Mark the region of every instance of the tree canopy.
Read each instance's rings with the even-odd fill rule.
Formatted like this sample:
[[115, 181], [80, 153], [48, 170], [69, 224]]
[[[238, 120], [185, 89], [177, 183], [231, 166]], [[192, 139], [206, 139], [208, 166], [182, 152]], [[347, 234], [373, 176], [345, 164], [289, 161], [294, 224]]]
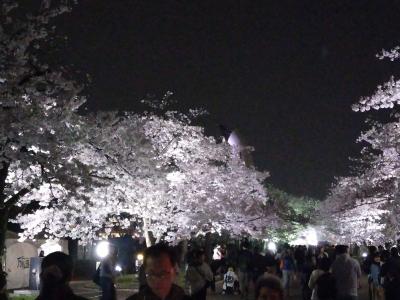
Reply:
[[226, 229], [237, 235], [260, 232], [266, 226], [272, 227], [277, 224], [274, 211], [263, 209], [267, 199], [267, 192], [263, 184], [267, 174], [248, 167], [226, 141], [205, 135], [203, 128], [191, 123], [198, 111], [191, 111], [187, 114], [169, 111], [163, 113], [149, 112], [141, 114], [130, 112], [99, 112], [91, 114], [82, 114], [79, 110], [86, 100], [82, 93], [82, 85], [75, 82], [65, 68], [53, 69], [42, 61], [42, 50], [52, 37], [51, 19], [70, 10], [72, 4], [67, 1], [55, 2], [43, 0], [34, 14], [21, 11], [16, 1], [2, 2], [1, 44], [6, 46], [0, 49], [0, 91], [2, 95], [0, 119], [0, 203], [2, 239], [0, 245], [3, 250], [6, 225], [11, 207], [20, 207], [20, 213], [15, 219], [23, 228], [22, 238], [34, 238], [39, 232], [50, 238], [69, 237], [85, 241], [109, 234], [114, 226], [126, 227], [133, 226], [145, 232], [151, 231], [157, 238], [172, 241], [189, 236], [193, 233], [219, 231]]
[[273, 206], [279, 219], [280, 225], [268, 230], [268, 235], [283, 241], [289, 242], [295, 240], [299, 234], [303, 231], [310, 225], [317, 224], [317, 220], [316, 216], [319, 207], [320, 201], [309, 197], [292, 195], [274, 187], [268, 183], [267, 186], [269, 201], [273, 203]]
[[[400, 120], [396, 105], [400, 104], [400, 82], [392, 77], [389, 81], [378, 87], [376, 91], [372, 96], [363, 98], [353, 106], [353, 110], [364, 112], [372, 110], [389, 110], [390, 120], [385, 123], [377, 121], [369, 121], [370, 128], [359, 137], [358, 141], [366, 145], [362, 151], [358, 169], [353, 176], [338, 178], [322, 208], [326, 221], [332, 221], [334, 224], [327, 224], [328, 227], [333, 228], [339, 239], [346, 241], [360, 241], [365, 240], [378, 241], [386, 239], [397, 240], [399, 232], [399, 207], [400, 193], [399, 189], [400, 171]], [[388, 58], [393, 61], [399, 57], [398, 47], [390, 51], [384, 51], [376, 56], [380, 59]]]

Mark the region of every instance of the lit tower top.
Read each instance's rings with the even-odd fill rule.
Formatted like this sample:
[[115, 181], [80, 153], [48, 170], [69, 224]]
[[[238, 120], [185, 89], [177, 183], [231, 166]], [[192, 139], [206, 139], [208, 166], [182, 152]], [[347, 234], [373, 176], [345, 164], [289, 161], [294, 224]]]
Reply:
[[237, 129], [235, 129], [231, 130], [226, 127], [223, 125], [219, 125], [221, 131], [223, 136], [227, 139], [227, 141], [231, 146], [232, 147], [234, 152], [244, 161], [246, 166], [250, 167], [254, 166], [254, 164], [251, 152], [254, 151], [254, 148], [248, 145], [243, 137], [239, 132]]

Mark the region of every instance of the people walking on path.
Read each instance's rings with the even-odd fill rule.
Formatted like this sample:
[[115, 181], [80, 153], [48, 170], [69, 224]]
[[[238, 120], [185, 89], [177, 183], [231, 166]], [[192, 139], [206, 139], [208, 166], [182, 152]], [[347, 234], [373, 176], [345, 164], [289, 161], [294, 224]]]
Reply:
[[400, 258], [397, 247], [392, 247], [390, 251], [390, 258], [388, 258], [386, 262], [382, 265], [380, 274], [381, 276], [381, 281], [383, 278], [383, 284], [385, 296], [385, 300], [398, 300], [400, 296]]
[[257, 281], [258, 278], [263, 275], [266, 270], [266, 258], [265, 256], [261, 254], [261, 250], [259, 247], [255, 247], [254, 250], [254, 252], [252, 256], [252, 261], [251, 263], [252, 267], [253, 281]]
[[305, 262], [306, 257], [307, 247], [303, 245], [299, 245], [295, 247], [294, 252], [294, 257], [297, 271], [299, 276], [301, 276], [301, 271]]
[[241, 295], [241, 299], [247, 300], [249, 296], [249, 288], [252, 281], [253, 275], [253, 270], [252, 266], [253, 260], [253, 256], [249, 249], [249, 245], [248, 241], [243, 241], [241, 245], [241, 250], [239, 251], [237, 259], [238, 259], [237, 264], [238, 269], [239, 285]]
[[235, 284], [238, 283], [238, 277], [236, 273], [234, 271], [233, 267], [229, 267], [227, 272], [224, 275], [223, 280], [222, 293], [225, 294], [229, 295], [233, 295], [235, 291]]
[[316, 263], [318, 266], [319, 261], [324, 258], [329, 258], [329, 254], [326, 251], [325, 247], [323, 246], [322, 246], [317, 249], [316, 259]]
[[294, 279], [295, 265], [294, 259], [292, 253], [290, 249], [286, 249], [281, 260], [280, 266], [282, 273], [283, 289], [284, 287], [285, 295], [286, 297], [290, 296], [290, 291], [293, 279]]
[[335, 278], [337, 278], [336, 282], [337, 298], [339, 300], [354, 300], [358, 299], [358, 288], [360, 288], [361, 269], [358, 261], [350, 257], [349, 252], [348, 246], [344, 245], [337, 245], [336, 248], [336, 258], [331, 267], [332, 273]]
[[186, 283], [190, 292], [192, 299], [201, 300], [206, 300], [207, 290], [209, 286], [210, 288], [214, 281], [214, 276], [212, 271], [209, 265], [205, 261], [205, 255], [204, 251], [200, 250], [196, 250], [194, 253], [193, 260], [189, 265], [186, 274]]
[[109, 250], [109, 254], [102, 261], [99, 267], [100, 269], [100, 286], [102, 293], [101, 300], [116, 300], [115, 279], [116, 274], [115, 273], [115, 269], [117, 258], [118, 253], [118, 249], [114, 246], [110, 244]]
[[384, 299], [383, 288], [381, 284], [381, 260], [380, 255], [377, 251], [376, 253], [374, 253], [372, 257], [372, 261], [370, 265], [370, 269], [369, 276], [370, 280], [370, 285], [372, 289], [372, 300], [382, 300]]
[[303, 266], [301, 270], [300, 276], [300, 280], [302, 291], [302, 300], [309, 300], [311, 299], [312, 291], [309, 286], [309, 281], [312, 273], [315, 268], [312, 252], [308, 251], [307, 252]]
[[277, 273], [277, 263], [274, 255], [272, 251], [268, 250], [267, 251], [265, 255], [265, 272], [263, 273], [268, 273], [274, 275]]
[[335, 279], [329, 271], [330, 267], [330, 261], [328, 257], [323, 257], [318, 262], [317, 269], [312, 272], [308, 284], [309, 288], [313, 290], [312, 291], [311, 300], [335, 300], [337, 292], [336, 291], [336, 284]]

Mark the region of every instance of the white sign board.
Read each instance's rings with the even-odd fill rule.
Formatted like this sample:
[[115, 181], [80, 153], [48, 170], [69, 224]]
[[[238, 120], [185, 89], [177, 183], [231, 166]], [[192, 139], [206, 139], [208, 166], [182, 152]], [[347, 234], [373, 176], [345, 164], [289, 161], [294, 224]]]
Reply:
[[7, 247], [6, 262], [6, 272], [8, 273], [7, 280], [7, 289], [13, 289], [30, 286], [29, 285], [30, 257], [37, 257], [37, 246], [28, 243], [22, 242], [24, 243], [16, 243], [11, 245]]
[[25, 288], [29, 286], [30, 257], [38, 257], [40, 250], [44, 251], [46, 255], [55, 251], [61, 251], [68, 254], [68, 242], [65, 240], [61, 240], [57, 242], [52, 241], [42, 240], [20, 242], [16, 239], [6, 239], [6, 250], [5, 269], [8, 274], [7, 279], [7, 289], [12, 289]]

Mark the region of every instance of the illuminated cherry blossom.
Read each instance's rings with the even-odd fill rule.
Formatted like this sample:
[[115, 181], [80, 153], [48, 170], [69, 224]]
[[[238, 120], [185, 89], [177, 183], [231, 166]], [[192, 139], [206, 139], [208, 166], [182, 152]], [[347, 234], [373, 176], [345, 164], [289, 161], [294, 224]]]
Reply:
[[[337, 227], [340, 237], [349, 240], [369, 240], [397, 239], [400, 231], [399, 207], [400, 193], [399, 189], [400, 177], [400, 122], [399, 115], [394, 113], [388, 123], [370, 122], [370, 129], [363, 133], [357, 141], [368, 144], [362, 151], [360, 170], [353, 176], [338, 179], [330, 194], [321, 210], [326, 212], [326, 221], [336, 221], [332, 227]], [[378, 88], [374, 95], [362, 99], [352, 108], [356, 111], [367, 111], [372, 108], [376, 110], [389, 108], [392, 113], [396, 109], [395, 105], [400, 103], [400, 96], [399, 81], [392, 79]], [[391, 51], [384, 51], [378, 56], [383, 59], [387, 57], [393, 60], [398, 58], [398, 47]]]
[[[43, 208], [27, 215], [21, 215], [18, 219], [25, 231], [24, 236], [31, 237], [44, 230], [54, 237], [69, 236], [85, 241], [95, 238], [98, 232], [110, 233], [113, 226], [128, 227], [135, 223], [145, 231], [151, 231], [156, 238], [174, 241], [201, 232], [228, 230], [235, 235], [260, 232], [267, 224], [272, 228], [276, 220], [272, 211], [268, 213], [264, 208], [267, 197], [263, 182], [267, 174], [258, 172], [253, 168], [248, 168], [226, 142], [218, 143], [214, 138], [205, 136], [202, 128], [188, 123], [187, 118], [178, 118], [171, 115], [157, 116], [152, 114], [140, 115], [126, 113], [123, 117], [110, 114], [97, 115], [92, 121], [92, 127], [89, 152], [79, 159], [98, 157], [97, 163], [91, 163], [97, 168], [95, 175], [106, 185], [95, 188], [87, 194], [88, 201], [79, 201], [68, 195], [68, 210], [62, 201], [60, 207], [48, 210], [48, 203], [43, 202]], [[61, 225], [70, 222], [70, 227]]]

